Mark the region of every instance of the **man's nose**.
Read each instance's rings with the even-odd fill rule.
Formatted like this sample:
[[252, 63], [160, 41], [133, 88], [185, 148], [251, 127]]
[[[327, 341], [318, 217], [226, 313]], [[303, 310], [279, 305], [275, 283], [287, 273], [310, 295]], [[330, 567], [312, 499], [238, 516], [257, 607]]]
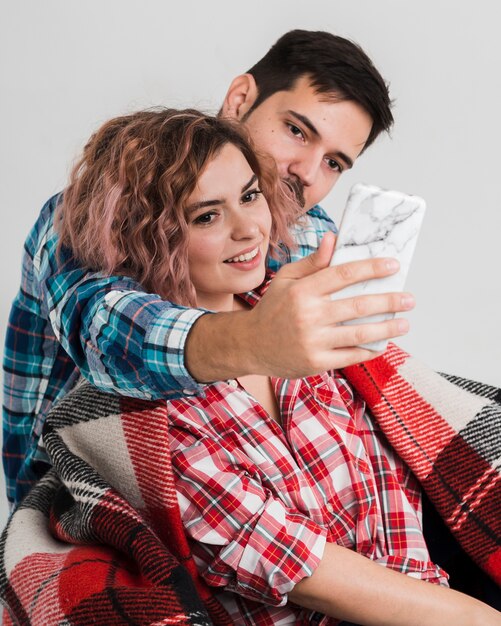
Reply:
[[304, 186], [312, 186], [317, 178], [321, 163], [321, 159], [317, 157], [313, 157], [308, 159], [304, 159], [292, 162], [289, 166], [289, 174], [292, 174], [300, 180]]

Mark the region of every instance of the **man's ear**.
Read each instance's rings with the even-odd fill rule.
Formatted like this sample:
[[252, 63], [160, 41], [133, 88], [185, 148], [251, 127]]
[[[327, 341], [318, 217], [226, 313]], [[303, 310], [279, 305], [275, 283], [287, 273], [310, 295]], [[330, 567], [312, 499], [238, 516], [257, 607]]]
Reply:
[[258, 95], [256, 83], [253, 76], [247, 73], [237, 76], [232, 82], [228, 90], [222, 106], [222, 113], [224, 117], [232, 118], [240, 121], [250, 109], [256, 100]]

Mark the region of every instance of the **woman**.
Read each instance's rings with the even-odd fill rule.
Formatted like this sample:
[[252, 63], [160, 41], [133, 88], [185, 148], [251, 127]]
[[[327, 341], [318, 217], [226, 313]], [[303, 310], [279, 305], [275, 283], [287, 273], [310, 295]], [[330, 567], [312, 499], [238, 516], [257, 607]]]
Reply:
[[[176, 493], [182, 520], [199, 574], [215, 591], [233, 623], [260, 624], [337, 623], [336, 617], [364, 624], [500, 624], [498, 613], [471, 598], [445, 588], [447, 575], [429, 559], [420, 524], [420, 488], [407, 467], [393, 452], [368, 415], [363, 402], [338, 373], [331, 372], [295, 382], [252, 375], [206, 385], [204, 396], [156, 403], [166, 444], [170, 447]], [[294, 216], [294, 207], [281, 189], [273, 169], [264, 172], [245, 138], [229, 123], [191, 111], [143, 112], [109, 122], [91, 139], [66, 191], [60, 214], [61, 241], [84, 264], [99, 271], [128, 274], [154, 292], [187, 305], [195, 304], [215, 312], [250, 307], [267, 287], [266, 258], [269, 250], [279, 255], [278, 241], [290, 244], [287, 229]], [[136, 415], [127, 427], [140, 438], [148, 428], [153, 443], [159, 431]], [[118, 476], [117, 491], [129, 494], [130, 477], [106, 470], [105, 474]], [[57, 455], [48, 423], [44, 441], [57, 469]], [[162, 468], [169, 464], [168, 455], [151, 445], [151, 467], [157, 467], [157, 454], [162, 455]], [[77, 395], [69, 395], [62, 404], [84, 414]], [[90, 452], [95, 468], [102, 463], [97, 449]], [[74, 449], [82, 456], [84, 445], [80, 440]]]

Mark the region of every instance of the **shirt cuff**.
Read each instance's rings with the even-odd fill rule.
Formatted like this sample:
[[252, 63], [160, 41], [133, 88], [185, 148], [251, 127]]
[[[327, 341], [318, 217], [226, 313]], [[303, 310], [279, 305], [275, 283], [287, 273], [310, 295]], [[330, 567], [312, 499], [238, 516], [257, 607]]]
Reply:
[[227, 578], [225, 588], [249, 599], [275, 606], [284, 606], [288, 600], [288, 594], [303, 578], [311, 576], [321, 561], [326, 543], [327, 529], [300, 513], [288, 510], [280, 500], [270, 498], [258, 515], [257, 519], [251, 520], [231, 542], [223, 548], [203, 576], [209, 585], [221, 586], [223, 579]]
[[185, 365], [185, 345], [188, 335], [198, 318], [210, 312], [202, 309], [180, 309], [169, 307], [151, 324], [144, 343], [147, 356], [144, 360], [148, 362], [150, 375], [155, 382], [155, 386], [159, 386], [159, 379], [164, 380], [167, 372], [171, 380], [171, 389], [166, 391], [166, 395], [170, 398], [178, 398], [189, 395], [204, 395], [204, 385], [196, 381], [190, 374]]
[[449, 575], [438, 565], [430, 561], [421, 561], [413, 558], [396, 555], [388, 555], [374, 560], [375, 562], [383, 566], [394, 570], [414, 578], [444, 586], [449, 587], [448, 579]]

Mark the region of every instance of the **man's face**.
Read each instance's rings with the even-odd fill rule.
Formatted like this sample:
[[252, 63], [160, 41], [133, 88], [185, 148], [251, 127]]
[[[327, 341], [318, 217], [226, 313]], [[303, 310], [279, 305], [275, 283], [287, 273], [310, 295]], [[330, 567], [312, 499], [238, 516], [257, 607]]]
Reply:
[[271, 155], [276, 162], [280, 176], [293, 186], [306, 211], [324, 199], [344, 171], [350, 169], [364, 147], [372, 127], [372, 118], [357, 102], [328, 100], [328, 94], [317, 94], [306, 76], [297, 81], [292, 90], [275, 92], [245, 118], [245, 111], [239, 114], [250, 133], [257, 150]]

